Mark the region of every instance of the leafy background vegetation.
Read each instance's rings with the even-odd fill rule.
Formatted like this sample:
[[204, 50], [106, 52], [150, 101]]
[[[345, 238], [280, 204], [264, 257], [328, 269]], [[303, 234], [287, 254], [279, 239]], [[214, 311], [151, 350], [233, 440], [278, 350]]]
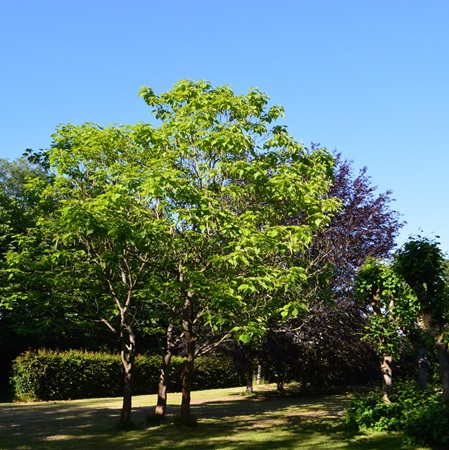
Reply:
[[[158, 122], [105, 127], [90, 123], [58, 126], [50, 149], [29, 152], [17, 161], [0, 160], [0, 342], [4, 349], [1, 374], [6, 387], [11, 362], [23, 351], [34, 350], [15, 360], [13, 381], [20, 396], [43, 398], [91, 396], [94, 376], [101, 384], [96, 393], [124, 394], [119, 424], [124, 428], [132, 427], [132, 398], [145, 383], [158, 392], [155, 413], [163, 421], [167, 411], [167, 393], [181, 389], [180, 422], [191, 425], [191, 390], [243, 382], [251, 394], [256, 375], [276, 383], [277, 390], [282, 393], [287, 382], [298, 381], [303, 391], [367, 384], [375, 379], [382, 383], [382, 401], [373, 394], [355, 402], [347, 416], [350, 423], [383, 430], [400, 429], [421, 441], [431, 426], [433, 442], [444, 443], [443, 418], [432, 427], [429, 422], [438, 412], [444, 419], [449, 391], [449, 361], [447, 348], [448, 266], [436, 240], [414, 236], [395, 253], [393, 244], [403, 223], [398, 212], [391, 208], [391, 192], [377, 193], [365, 169], [354, 175], [350, 161], [315, 144], [308, 149], [277, 122], [285, 114], [281, 106], [271, 105], [268, 96], [256, 88], [238, 96], [227, 86], [214, 87], [207, 81], [180, 80], [171, 90], [157, 95], [149, 86], [139, 92]], [[419, 379], [419, 389], [393, 387], [399, 378]], [[429, 408], [421, 415], [406, 406], [421, 403]], [[431, 381], [441, 386], [441, 396], [427, 389]]]

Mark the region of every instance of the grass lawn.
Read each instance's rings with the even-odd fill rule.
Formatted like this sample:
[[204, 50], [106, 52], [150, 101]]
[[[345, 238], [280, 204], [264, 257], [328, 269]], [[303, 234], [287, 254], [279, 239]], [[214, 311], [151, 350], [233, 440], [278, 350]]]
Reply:
[[272, 386], [256, 387], [256, 396], [243, 396], [244, 388], [192, 392], [192, 411], [198, 418], [198, 428], [175, 427], [170, 419], [179, 412], [180, 394], [169, 394], [168, 423], [150, 426], [146, 423], [146, 419], [156, 401], [156, 396], [135, 396], [133, 403], [133, 419], [136, 429], [128, 432], [118, 431], [113, 427], [118, 421], [122, 399], [103, 399], [30, 403], [0, 404], [0, 449], [81, 449], [179, 449], [202, 450], [209, 449], [230, 450], [239, 449], [252, 450], [283, 449], [287, 450], [318, 449], [371, 449], [375, 450], [422, 449], [422, 447], [401, 447], [401, 438], [398, 434], [373, 433], [347, 434], [342, 427], [343, 410], [350, 400], [349, 396], [338, 395], [328, 396], [300, 396], [287, 389], [287, 394], [282, 397], [276, 395]]

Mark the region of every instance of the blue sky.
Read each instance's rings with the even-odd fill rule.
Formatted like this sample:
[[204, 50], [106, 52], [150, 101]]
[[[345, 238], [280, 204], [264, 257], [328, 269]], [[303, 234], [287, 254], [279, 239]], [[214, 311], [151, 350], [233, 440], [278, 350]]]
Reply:
[[59, 123], [132, 123], [150, 120], [149, 109], [136, 94], [142, 85], [152, 86], [156, 92], [167, 90], [180, 78], [207, 79], [216, 85], [229, 84], [239, 94], [254, 86], [269, 94], [274, 103], [283, 105], [286, 110], [285, 122], [291, 134], [308, 145], [314, 142], [339, 151], [358, 168], [365, 166], [379, 192], [392, 189], [395, 207], [407, 222], [398, 240], [399, 245], [411, 234], [438, 235], [443, 251], [449, 252], [449, 218], [446, 183], [449, 179], [449, 1], [445, 0], [213, 0], [129, 0], [125, 1], [109, 0], [2, 0], [0, 4], [0, 54], [1, 60], [0, 157], [13, 159], [20, 156], [26, 148], [39, 149], [49, 147], [52, 134]]

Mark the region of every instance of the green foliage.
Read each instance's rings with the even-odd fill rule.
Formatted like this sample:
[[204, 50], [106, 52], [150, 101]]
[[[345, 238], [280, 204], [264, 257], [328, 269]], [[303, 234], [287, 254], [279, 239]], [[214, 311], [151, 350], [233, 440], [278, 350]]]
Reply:
[[[15, 396], [19, 400], [52, 400], [109, 397], [121, 396], [122, 392], [123, 379], [121, 362], [119, 356], [103, 353], [72, 350], [64, 352], [57, 352], [46, 350], [40, 350], [36, 352], [27, 352], [17, 357], [13, 363], [11, 381]], [[245, 381], [237, 373], [232, 359], [225, 357], [210, 357], [204, 356], [197, 359], [193, 384], [194, 388], [200, 390], [212, 388], [222, 388], [243, 385]], [[156, 394], [159, 379], [161, 360], [160, 356], [150, 356], [138, 355], [135, 361], [135, 371], [133, 383], [133, 391], [135, 395]], [[180, 357], [173, 357], [171, 364], [171, 378], [170, 391], [177, 392], [181, 390], [181, 383], [180, 370], [185, 360]]]
[[[10, 304], [23, 302], [29, 292], [24, 282], [31, 276], [39, 278], [30, 291], [41, 293], [33, 304], [50, 305], [57, 303], [60, 310], [76, 310], [73, 303], [82, 304], [82, 319], [100, 322], [120, 337], [123, 368], [132, 377], [135, 352], [141, 333], [182, 328], [187, 350], [192, 358], [203, 337], [209, 348], [232, 332], [245, 343], [262, 337], [271, 318], [295, 316], [306, 307], [301, 290], [313, 268], [301, 257], [312, 242], [313, 234], [328, 223], [341, 204], [340, 200], [327, 194], [332, 183], [334, 159], [325, 149], [307, 149], [290, 136], [285, 126], [275, 123], [284, 114], [280, 106], [269, 106], [269, 96], [253, 88], [244, 95], [237, 95], [227, 86], [214, 87], [207, 81], [181, 80], [169, 91], [156, 95], [150, 87], [141, 88], [140, 94], [160, 122], [157, 126], [146, 123], [105, 127], [90, 123], [77, 126], [67, 124], [57, 127], [51, 148], [43, 155], [53, 177], [41, 196], [42, 201], [52, 199], [56, 206], [51, 214], [40, 216], [36, 226], [36, 235], [44, 237], [48, 248], [14, 267], [12, 287], [19, 287]], [[37, 269], [50, 260], [43, 272]], [[52, 295], [54, 291], [67, 296]]]
[[[40, 168], [32, 165], [26, 159], [22, 158], [12, 161], [0, 158], [0, 261], [4, 251], [11, 245], [14, 235], [25, 231], [28, 227], [33, 225], [39, 212], [39, 182], [46, 180], [46, 173]], [[34, 179], [34, 186], [32, 182]]]
[[420, 390], [415, 384], [408, 382], [399, 384], [389, 398], [392, 404], [388, 405], [383, 400], [381, 391], [377, 390], [364, 394], [357, 395], [346, 412], [345, 422], [349, 429], [371, 429], [377, 431], [401, 431], [405, 433], [407, 443], [413, 444], [432, 445], [445, 447], [449, 441], [449, 407], [445, 402], [440, 392], [432, 389]]
[[105, 397], [112, 397], [121, 395], [122, 378], [121, 371], [121, 363], [118, 357], [102, 353], [91, 353], [80, 351], [57, 352], [45, 350], [40, 350], [36, 352], [27, 352], [16, 359], [13, 363], [11, 381], [16, 398], [20, 400], [45, 400]]
[[447, 308], [449, 298], [448, 294], [447, 279], [445, 260], [443, 253], [439, 246], [439, 243], [424, 237], [419, 236], [409, 239], [400, 250], [397, 251], [395, 257], [395, 270], [402, 275], [418, 297], [424, 310], [429, 309], [436, 315], [442, 315]]
[[402, 417], [398, 418], [402, 410], [399, 404], [393, 403], [389, 406], [384, 402], [380, 391], [376, 391], [366, 395], [361, 396], [352, 402], [351, 406], [346, 413], [346, 420], [348, 427], [353, 428], [372, 429], [376, 431], [395, 431], [400, 429], [400, 424]]
[[405, 427], [406, 441], [411, 444], [417, 444], [431, 446], [435, 448], [447, 449], [449, 445], [449, 406], [439, 398], [439, 402], [432, 403], [414, 414], [413, 420], [409, 420]]
[[245, 381], [242, 375], [238, 375], [233, 359], [231, 358], [219, 356], [205, 356], [197, 358], [195, 365], [193, 384], [193, 388], [196, 390], [210, 389], [232, 387], [238, 385], [243, 385]]
[[423, 332], [432, 340], [438, 355], [441, 381], [444, 396], [449, 402], [449, 357], [447, 345], [448, 341], [449, 329], [447, 322], [449, 307], [449, 289], [447, 263], [437, 241], [418, 236], [410, 239], [395, 255], [395, 269], [405, 280], [418, 299], [420, 316]]
[[373, 313], [368, 318], [368, 322], [363, 339], [370, 342], [381, 356], [385, 354], [398, 357], [406, 335], [416, 328], [419, 311], [419, 304], [415, 295], [400, 275], [395, 272], [392, 266], [376, 260], [369, 260], [360, 269], [355, 279], [356, 300], [364, 306], [370, 307]]
[[[157, 196], [162, 213], [172, 224], [173, 233], [171, 239], [180, 277], [189, 288], [196, 311], [203, 311], [204, 319], [217, 331], [230, 326], [242, 342], [248, 342], [263, 334], [270, 317], [297, 313], [305, 304], [296, 289], [307, 279], [306, 269], [293, 263], [292, 255], [303, 251], [311, 242], [313, 232], [326, 224], [339, 205], [337, 199], [326, 197], [332, 177], [333, 158], [322, 149], [309, 152], [288, 134], [285, 127], [273, 124], [283, 113], [281, 106], [268, 107], [269, 96], [253, 88], [245, 95], [237, 95], [227, 86], [214, 87], [206, 81], [181, 80], [169, 91], [156, 95], [150, 87], [142, 87], [140, 94], [162, 124], [150, 132], [153, 154], [161, 157], [160, 166], [148, 167], [147, 192]], [[298, 218], [299, 226], [287, 226], [287, 218]]]
[[17, 235], [28, 232], [28, 229], [34, 226], [40, 214], [46, 211], [46, 207], [40, 203], [39, 199], [42, 189], [48, 178], [44, 171], [39, 167], [35, 167], [23, 158], [12, 161], [0, 158], [0, 307], [3, 318], [6, 310], [10, 310], [15, 303], [5, 291], [8, 287], [10, 274], [6, 272], [5, 259], [8, 251], [17, 248]]

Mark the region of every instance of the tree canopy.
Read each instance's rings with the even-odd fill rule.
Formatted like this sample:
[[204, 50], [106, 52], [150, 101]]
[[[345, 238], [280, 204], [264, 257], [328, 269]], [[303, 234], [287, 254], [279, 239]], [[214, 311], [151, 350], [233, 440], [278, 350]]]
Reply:
[[[268, 96], [256, 88], [237, 96], [228, 85], [216, 87], [206, 81], [181, 80], [171, 89], [158, 95], [151, 87], [142, 87], [139, 94], [156, 119], [131, 125], [63, 124], [56, 129], [50, 149], [37, 153], [28, 153], [28, 163], [0, 164], [0, 215], [7, 217], [0, 230], [3, 283], [0, 304], [20, 334], [53, 332], [70, 339], [77, 334], [89, 341], [93, 325], [113, 333], [119, 344], [124, 376], [124, 392], [121, 425], [130, 425], [133, 371], [136, 353], [144, 351], [143, 338], [157, 336], [162, 354], [161, 384], [166, 387], [175, 340], [184, 358], [181, 413], [184, 423], [189, 423], [191, 386], [195, 358], [231, 339], [243, 345], [254, 345], [279, 355], [283, 347], [299, 361], [312, 355], [321, 362], [306, 365], [317, 374], [321, 363], [329, 366], [337, 353], [344, 368], [340, 372], [351, 372], [351, 353], [361, 361], [368, 350], [352, 343], [363, 328], [367, 309], [354, 302], [352, 287], [355, 274], [367, 256], [382, 258], [389, 256], [401, 224], [399, 214], [390, 208], [391, 192], [376, 194], [365, 169], [353, 176], [351, 163], [317, 145], [309, 149], [294, 139], [282, 123], [284, 108], [271, 104]], [[31, 178], [22, 174], [31, 169]]]
[[[140, 94], [160, 122], [157, 126], [142, 122], [133, 126], [61, 125], [53, 136], [53, 144], [45, 155], [52, 178], [40, 196], [41, 202], [52, 201], [55, 209], [39, 218], [35, 228], [18, 240], [22, 249], [9, 255], [11, 283], [24, 293], [30, 272], [40, 274], [41, 292], [52, 292], [46, 299], [72, 311], [74, 303], [85, 316], [94, 316], [119, 337], [125, 377], [125, 394], [121, 421], [124, 426], [130, 421], [133, 364], [137, 342], [136, 329], [149, 328], [148, 321], [162, 324], [173, 320], [182, 329], [187, 355], [184, 371], [182, 415], [189, 417], [191, 376], [198, 343], [206, 327], [218, 339], [230, 332], [244, 342], [264, 333], [270, 317], [296, 315], [304, 305], [300, 290], [307, 277], [307, 269], [293, 257], [304, 252], [311, 243], [314, 233], [328, 222], [339, 206], [339, 200], [328, 195], [332, 179], [333, 157], [323, 149], [308, 151], [288, 134], [286, 127], [275, 123], [284, 114], [281, 106], [268, 106], [268, 96], [254, 88], [244, 95], [235, 95], [228, 86], [213, 87], [209, 82], [182, 80], [167, 92], [157, 95], [148, 87], [141, 88]], [[19, 301], [17, 294], [9, 299]]]

